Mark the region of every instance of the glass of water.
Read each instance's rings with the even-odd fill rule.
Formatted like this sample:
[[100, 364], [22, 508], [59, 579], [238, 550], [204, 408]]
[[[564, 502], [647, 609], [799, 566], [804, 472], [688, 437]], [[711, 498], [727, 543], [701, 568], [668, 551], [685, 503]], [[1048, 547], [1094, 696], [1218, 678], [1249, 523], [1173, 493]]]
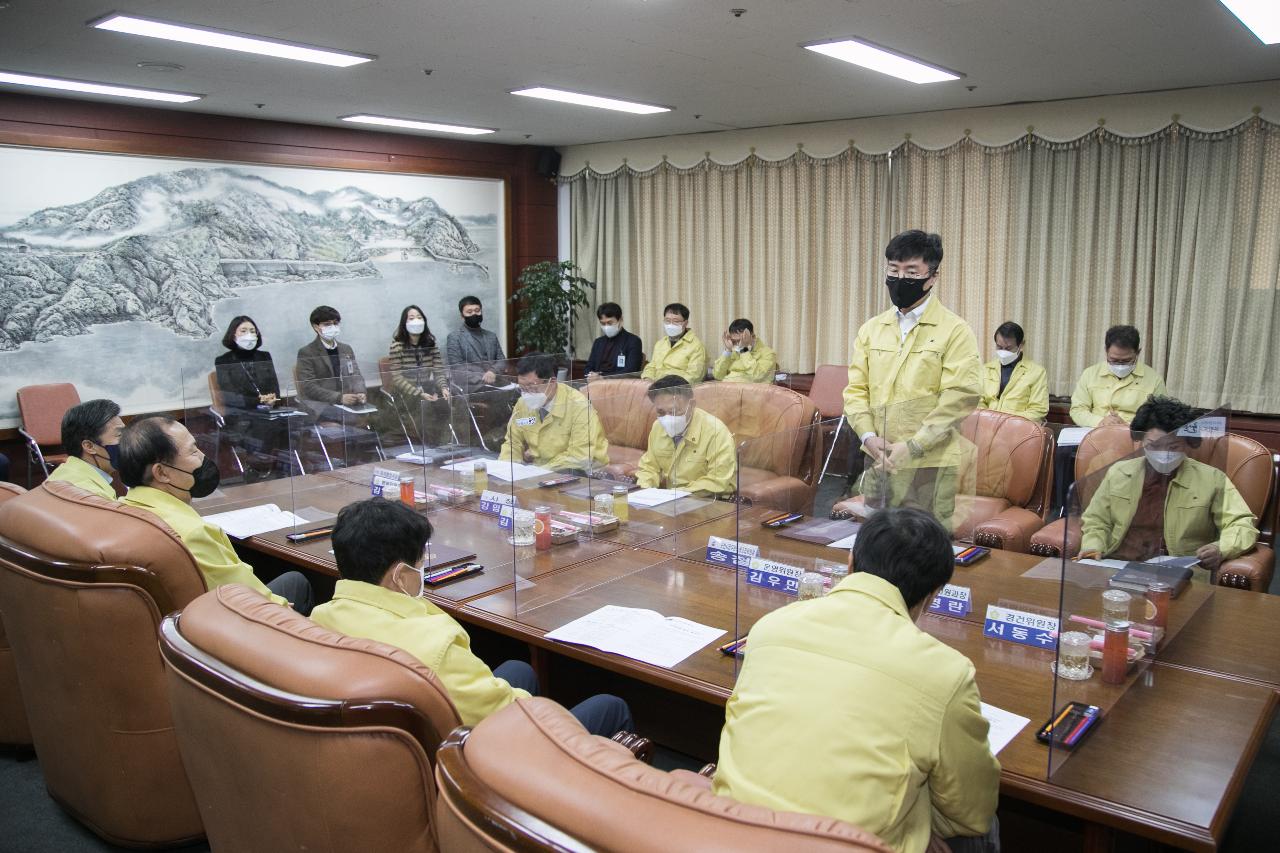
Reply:
[[1086, 680], [1094, 673], [1090, 663], [1089, 652], [1092, 638], [1088, 633], [1076, 631], [1064, 632], [1059, 638], [1056, 672], [1059, 677], [1068, 680]]

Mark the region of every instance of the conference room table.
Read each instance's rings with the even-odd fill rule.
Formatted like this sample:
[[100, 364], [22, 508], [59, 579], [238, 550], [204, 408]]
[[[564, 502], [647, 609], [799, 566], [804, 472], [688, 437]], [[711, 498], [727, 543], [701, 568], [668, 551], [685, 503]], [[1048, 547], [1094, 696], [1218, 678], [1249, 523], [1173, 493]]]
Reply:
[[[1100, 593], [1095, 568], [1011, 552], [995, 551], [970, 567], [957, 567], [952, 583], [970, 588], [973, 609], [963, 616], [922, 615], [919, 627], [973, 660], [983, 701], [1030, 721], [1000, 752], [1003, 795], [1070, 816], [1083, 826], [1087, 849], [1106, 849], [1117, 831], [1187, 850], [1217, 850], [1248, 770], [1275, 713], [1280, 684], [1280, 603], [1274, 595], [1193, 584], [1171, 603], [1166, 636], [1155, 653], [1136, 663], [1122, 684], [1054, 679], [1054, 651], [983, 636], [987, 604], [1048, 614], [1099, 615]], [[431, 599], [462, 622], [513, 638], [544, 654], [561, 656], [719, 707], [729, 698], [741, 661], [718, 651], [718, 644], [746, 634], [757, 619], [795, 599], [781, 591], [745, 584], [744, 570], [707, 561], [707, 544], [712, 536], [757, 546], [763, 558], [809, 566], [815, 558], [843, 561], [847, 552], [785, 537], [759, 523], [776, 512], [719, 501], [684, 499], [679, 507], [631, 508], [629, 521], [617, 530], [518, 556], [494, 518], [485, 516], [475, 498], [428, 512], [436, 531], [433, 542], [474, 554], [486, 571], [427, 593]], [[669, 668], [546, 638], [546, 633], [606, 605], [644, 608], [723, 629], [725, 635]], [[318, 521], [369, 495], [371, 465], [336, 472], [225, 487], [196, 505], [203, 515], [272, 502]], [[1072, 753], [1036, 741], [1035, 730], [1069, 699], [1103, 707], [1105, 721]], [[329, 539], [290, 543], [285, 529], [243, 539], [240, 545], [322, 574], [336, 575]], [[539, 488], [536, 482], [501, 484], [490, 484], [517, 494], [523, 508], [538, 503], [578, 512], [590, 506], [580, 482], [561, 489]], [[448, 473], [403, 466], [430, 481]]]

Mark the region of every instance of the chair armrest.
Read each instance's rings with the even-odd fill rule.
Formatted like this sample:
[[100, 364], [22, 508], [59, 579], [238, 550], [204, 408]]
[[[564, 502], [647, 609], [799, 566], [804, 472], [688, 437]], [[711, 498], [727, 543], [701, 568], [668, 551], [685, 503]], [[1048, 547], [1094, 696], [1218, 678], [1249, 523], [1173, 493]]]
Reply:
[[38, 443], [31, 434], [21, 427], [18, 430], [19, 434], [23, 436], [28, 446], [30, 453], [32, 453], [40, 466], [46, 473], [49, 473], [49, 467], [45, 460], [41, 449]]
[[713, 762], [705, 765], [698, 771], [698, 775], [700, 775], [710, 779], [714, 777], [717, 768], [717, 764]]
[[1043, 519], [1037, 514], [1021, 507], [1009, 507], [990, 519], [974, 527], [974, 543], [985, 547], [1027, 553], [1030, 547], [1032, 536], [1044, 527]]
[[1053, 521], [1031, 537], [1029, 552], [1041, 556], [1057, 557], [1063, 555], [1064, 537], [1067, 549], [1066, 556], [1073, 556], [1078, 553], [1082, 538], [1081, 525], [1078, 516]]
[[711, 790], [712, 784], [712, 777], [681, 768], [669, 772], [669, 777], [697, 789], [706, 790]]
[[629, 750], [634, 757], [646, 764], [652, 764], [654, 745], [651, 740], [630, 732], [622, 731], [615, 734], [610, 740], [620, 744]]
[[1252, 590], [1266, 593], [1269, 589], [1274, 570], [1275, 555], [1271, 548], [1259, 544], [1252, 551], [1231, 560], [1225, 561], [1219, 567], [1217, 581], [1219, 585]]

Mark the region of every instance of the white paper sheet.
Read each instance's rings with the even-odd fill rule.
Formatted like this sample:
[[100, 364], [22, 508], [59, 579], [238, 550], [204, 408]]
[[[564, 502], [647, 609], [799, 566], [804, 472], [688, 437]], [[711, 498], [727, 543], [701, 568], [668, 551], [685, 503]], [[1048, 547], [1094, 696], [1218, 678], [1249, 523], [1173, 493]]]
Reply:
[[[511, 482], [537, 477], [547, 477], [553, 474], [551, 470], [521, 463], [496, 460], [488, 460], [487, 465], [488, 477]], [[465, 460], [443, 466], [444, 470], [455, 471], [464, 470], [472, 471], [476, 460]]]
[[1076, 446], [1080, 444], [1084, 438], [1092, 429], [1091, 427], [1071, 427], [1061, 430], [1056, 436], [1056, 443], [1058, 447], [1067, 446]]
[[636, 490], [628, 495], [628, 505], [637, 507], [650, 508], [662, 505], [689, 496], [690, 492], [672, 489], [649, 488]]
[[828, 543], [827, 547], [849, 550], [853, 548], [857, 538], [857, 532], [841, 539]]
[[264, 505], [203, 516], [205, 521], [215, 524], [230, 536], [241, 539], [290, 526], [310, 524], [310, 522], [291, 512], [282, 510], [275, 504]]
[[356, 406], [349, 406], [338, 404], [334, 407], [352, 414], [366, 414], [378, 411], [372, 405], [364, 404]]
[[981, 713], [989, 724], [988, 742], [991, 753], [996, 756], [1030, 721], [1029, 719], [1009, 712], [987, 703], [981, 702]]
[[1113, 569], [1123, 569], [1128, 565], [1128, 561], [1111, 559], [1085, 559], [1074, 561], [1083, 564], [1097, 566]]
[[676, 617], [665, 617], [651, 610], [608, 605], [545, 634], [548, 639], [588, 646], [658, 666], [671, 668], [727, 632], [727, 631]]

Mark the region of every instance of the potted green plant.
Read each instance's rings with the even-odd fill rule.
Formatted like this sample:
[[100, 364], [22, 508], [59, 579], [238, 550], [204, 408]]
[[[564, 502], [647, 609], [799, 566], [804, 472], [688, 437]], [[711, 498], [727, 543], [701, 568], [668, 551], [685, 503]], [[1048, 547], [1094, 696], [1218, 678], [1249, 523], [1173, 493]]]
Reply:
[[588, 288], [594, 290], [596, 284], [578, 274], [581, 270], [570, 261], [544, 261], [526, 267], [520, 274], [517, 280], [519, 287], [508, 301], [519, 306], [515, 324], [518, 347], [553, 354], [567, 353], [571, 356], [572, 325], [577, 309], [590, 305]]

